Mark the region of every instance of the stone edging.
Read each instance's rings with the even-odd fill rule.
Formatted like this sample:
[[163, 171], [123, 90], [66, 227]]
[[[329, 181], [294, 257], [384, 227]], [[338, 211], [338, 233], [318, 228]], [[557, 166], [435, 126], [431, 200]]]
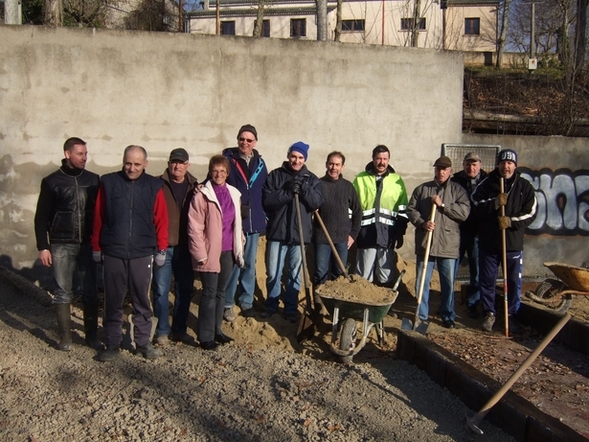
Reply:
[[[414, 364], [419, 368], [423, 370], [436, 382], [447, 389], [461, 400], [472, 410], [480, 410], [485, 404], [502, 385], [483, 373], [477, 370], [417, 332], [398, 330], [397, 356], [402, 359]], [[519, 441], [534, 442], [578, 441], [587, 442], [587, 439], [557, 419], [541, 411], [528, 401], [509, 390], [484, 418], [514, 437]]]

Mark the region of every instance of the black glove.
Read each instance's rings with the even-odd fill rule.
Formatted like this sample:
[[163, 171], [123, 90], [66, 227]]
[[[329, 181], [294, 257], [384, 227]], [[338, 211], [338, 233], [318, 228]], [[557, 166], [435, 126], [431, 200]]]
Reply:
[[300, 194], [301, 192], [301, 183], [299, 180], [293, 179], [295, 180], [292, 180], [290, 188], [294, 195], [295, 194]]

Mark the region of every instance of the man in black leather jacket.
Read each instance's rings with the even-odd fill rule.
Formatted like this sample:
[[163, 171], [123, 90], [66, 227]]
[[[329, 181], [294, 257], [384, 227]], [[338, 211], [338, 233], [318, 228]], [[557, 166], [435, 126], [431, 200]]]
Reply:
[[43, 265], [52, 268], [55, 285], [54, 296], [60, 342], [58, 348], [65, 351], [71, 350], [71, 319], [70, 306], [73, 296], [72, 286], [75, 272], [77, 271], [83, 294], [85, 339], [89, 346], [96, 349], [103, 348], [97, 334], [98, 316], [98, 299], [96, 287], [96, 270], [89, 241], [92, 230], [93, 211], [100, 182], [99, 176], [86, 170], [87, 152], [86, 142], [79, 138], [69, 138], [64, 144], [64, 157], [61, 168], [42, 179], [34, 223], [39, 259]]

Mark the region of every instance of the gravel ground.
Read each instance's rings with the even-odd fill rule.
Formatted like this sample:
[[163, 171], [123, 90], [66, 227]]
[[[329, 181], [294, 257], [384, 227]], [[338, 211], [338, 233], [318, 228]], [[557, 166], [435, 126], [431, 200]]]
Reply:
[[113, 363], [97, 363], [94, 351], [84, 345], [80, 306], [74, 307], [74, 348], [70, 353], [55, 350], [56, 329], [52, 307], [47, 293], [3, 269], [0, 273], [0, 345], [3, 350], [0, 360], [0, 441], [181, 441], [320, 441], [510, 441], [515, 440], [483, 421], [484, 436], [474, 436], [465, 426], [465, 415], [474, 413], [415, 367], [394, 358], [394, 353], [380, 351], [379, 356], [348, 366], [331, 360], [314, 358], [289, 346], [257, 345], [268, 332], [253, 319], [250, 327], [233, 324], [231, 330], [242, 338], [211, 353], [186, 344], [173, 344], [164, 348], [165, 356], [150, 362], [125, 350]]

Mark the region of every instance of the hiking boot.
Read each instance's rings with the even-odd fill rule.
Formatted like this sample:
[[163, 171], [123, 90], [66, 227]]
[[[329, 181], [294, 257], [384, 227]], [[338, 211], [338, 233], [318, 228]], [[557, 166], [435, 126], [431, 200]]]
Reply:
[[66, 351], [71, 351], [72, 342], [71, 325], [71, 318], [70, 303], [61, 303], [59, 304], [55, 304], [58, 327], [58, 332], [60, 340], [57, 346], [59, 350]]
[[100, 350], [97, 356], [97, 360], [101, 362], [105, 362], [113, 360], [119, 357], [120, 351], [120, 347], [118, 346], [107, 346], [106, 349]]
[[514, 316], [509, 314], [508, 319], [508, 323], [510, 335], [513, 334], [517, 334], [521, 332], [521, 327]]
[[477, 309], [477, 305], [475, 304], [468, 306], [468, 317], [474, 319], [479, 318], [479, 313]]
[[292, 324], [293, 324], [297, 322], [297, 315], [295, 314], [285, 314], [284, 318]]
[[215, 342], [222, 344], [226, 344], [234, 341], [234, 339], [222, 333], [217, 333], [214, 338]]
[[489, 312], [485, 317], [482, 324], [482, 328], [484, 331], [491, 332], [493, 326], [495, 322], [495, 316], [493, 313]]
[[85, 303], [83, 307], [84, 330], [85, 332], [85, 341], [88, 346], [98, 351], [102, 350], [104, 347], [102, 343], [98, 337], [98, 304], [96, 303], [88, 304], [90, 303]]
[[137, 354], [142, 354], [144, 358], [149, 359], [155, 359], [158, 357], [162, 356], [164, 354], [159, 350], [154, 348], [151, 343], [147, 343], [146, 345], [142, 346], [137, 345], [135, 352]]
[[254, 308], [250, 307], [250, 308], [242, 310], [241, 313], [242, 316], [248, 318], [255, 317], [255, 312]]
[[179, 342], [186, 343], [186, 344], [194, 342], [194, 338], [188, 334], [184, 332], [185, 333], [174, 333], [174, 332], [170, 335], [170, 339], [173, 341]]
[[223, 313], [223, 317], [226, 321], [231, 323], [235, 321], [236, 317], [236, 315], [233, 308], [232, 307], [230, 308], [225, 308]]
[[157, 335], [155, 339], [155, 343], [159, 346], [165, 346], [169, 345], [169, 342], [168, 335]]
[[260, 315], [261, 318], [266, 319], [270, 318], [272, 315], [276, 313], [276, 311], [272, 310], [267, 310], [263, 312]]

